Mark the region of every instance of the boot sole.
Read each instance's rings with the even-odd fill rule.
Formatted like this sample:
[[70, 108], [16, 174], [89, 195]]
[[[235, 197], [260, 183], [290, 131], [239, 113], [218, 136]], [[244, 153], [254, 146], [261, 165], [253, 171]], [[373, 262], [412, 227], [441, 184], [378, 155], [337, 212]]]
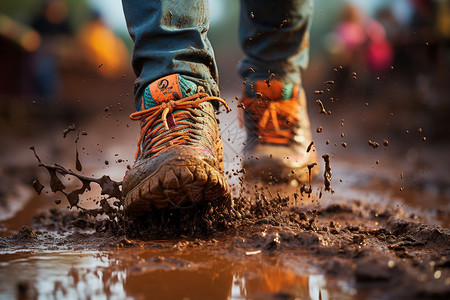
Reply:
[[231, 190], [227, 181], [221, 172], [204, 161], [198, 158], [189, 158], [189, 160], [178, 158], [164, 162], [155, 172], [153, 172], [127, 193], [124, 202], [125, 211], [132, 214], [141, 214], [150, 211], [154, 208], [160, 209], [168, 207], [171, 208], [188, 208], [203, 202], [231, 196]]

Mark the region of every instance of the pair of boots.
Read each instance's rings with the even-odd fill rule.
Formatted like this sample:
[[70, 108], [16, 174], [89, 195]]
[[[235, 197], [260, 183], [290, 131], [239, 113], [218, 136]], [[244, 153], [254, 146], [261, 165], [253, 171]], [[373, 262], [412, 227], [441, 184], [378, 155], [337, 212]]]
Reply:
[[[179, 207], [217, 198], [230, 196], [231, 189], [224, 175], [222, 142], [215, 116], [215, 111], [221, 103], [228, 109], [226, 102], [222, 98], [210, 96], [204, 92], [204, 88], [178, 74], [172, 74], [151, 83], [145, 90], [140, 104], [141, 110], [131, 114], [130, 119], [141, 121], [141, 129], [134, 166], [126, 173], [123, 183], [125, 209], [130, 212], [146, 212], [154, 208]], [[239, 106], [241, 118], [248, 134], [244, 151], [243, 165], [247, 176], [258, 179], [280, 181], [295, 179], [304, 183], [308, 178], [308, 165], [317, 159], [314, 151], [307, 152], [307, 148], [312, 140], [304, 91], [300, 86], [275, 80], [267, 81], [261, 80], [247, 85]]]

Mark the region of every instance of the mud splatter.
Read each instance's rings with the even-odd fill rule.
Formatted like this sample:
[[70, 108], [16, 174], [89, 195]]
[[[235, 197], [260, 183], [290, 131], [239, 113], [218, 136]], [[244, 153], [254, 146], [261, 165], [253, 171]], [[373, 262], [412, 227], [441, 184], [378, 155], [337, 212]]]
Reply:
[[308, 188], [304, 183], [300, 189], [300, 193], [303, 197], [303, 193], [307, 194], [309, 199], [311, 197], [312, 189], [311, 181], [312, 179], [312, 168], [318, 164], [316, 163], [312, 163], [307, 165], [308, 171]]
[[331, 184], [332, 174], [330, 164], [330, 158], [329, 154], [325, 154], [321, 156], [324, 160], [325, 164], [324, 177], [324, 181], [325, 191], [329, 191], [333, 193], [334, 192], [331, 188], [330, 186]]
[[323, 104], [321, 100], [316, 100], [316, 103], [319, 105], [320, 109], [320, 113], [327, 115], [328, 113], [325, 109]]
[[[66, 196], [70, 208], [75, 207], [94, 217], [103, 214], [105, 214], [109, 216], [111, 220], [121, 215], [119, 208], [122, 204], [122, 194], [120, 188], [122, 183], [114, 181], [110, 177], [105, 175], [100, 178], [92, 178], [81, 175], [68, 170], [61, 166], [56, 164], [52, 166], [42, 162], [39, 156], [38, 156], [34, 147], [30, 147], [34, 154], [38, 162], [38, 166], [43, 167], [47, 170], [50, 176], [50, 187], [53, 193], [59, 192]], [[87, 209], [79, 206], [80, 196], [85, 192], [91, 190], [90, 183], [97, 183], [101, 188], [101, 195], [109, 196], [100, 201], [101, 208], [97, 209]], [[63, 176], [69, 175], [78, 179], [81, 183], [82, 187], [69, 192], [66, 191], [66, 187], [62, 182], [58, 175]], [[112, 198], [118, 199], [111, 206], [107, 200]]]
[[67, 134], [72, 131], [75, 131], [76, 129], [76, 128], [75, 124], [73, 124], [67, 127], [67, 128], [63, 130], [63, 138], [66, 138]]
[[77, 148], [76, 151], [76, 170], [78, 171], [82, 171], [82, 167], [81, 163], [79, 159], [79, 153]]
[[37, 193], [39, 195], [40, 195], [44, 187], [36, 178], [32, 183], [33, 187]]
[[314, 144], [314, 141], [310, 141], [312, 142], [308, 145], [306, 152], [309, 153], [311, 149]]
[[82, 171], [82, 165], [79, 159], [78, 143], [80, 138], [80, 134], [81, 130], [78, 130], [76, 139], [75, 140], [76, 156], [75, 160], [76, 170], [78, 171]]
[[373, 149], [374, 147], [374, 149], [379, 147], [379, 143], [369, 140], [368, 143]]
[[276, 75], [273, 73], [271, 73], [269, 77], [270, 78], [268, 78], [265, 80], [264, 81], [269, 88], [271, 86], [270, 83], [275, 77]]

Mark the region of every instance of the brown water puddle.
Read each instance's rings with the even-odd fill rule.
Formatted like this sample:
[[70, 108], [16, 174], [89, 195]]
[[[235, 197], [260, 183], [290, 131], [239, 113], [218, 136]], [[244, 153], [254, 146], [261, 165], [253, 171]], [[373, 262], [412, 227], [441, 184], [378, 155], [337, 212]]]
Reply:
[[0, 295], [6, 298], [19, 298], [24, 295], [28, 297], [52, 298], [85, 299], [93, 298], [180, 299], [295, 299], [356, 299], [356, 292], [349, 281], [324, 276], [318, 273], [308, 261], [308, 256], [298, 259], [293, 263], [286, 259], [290, 254], [281, 252], [276, 255], [265, 254], [260, 251], [249, 251], [231, 256], [220, 248], [221, 242], [214, 246], [199, 246], [192, 249], [179, 250], [174, 242], [154, 242], [144, 244], [140, 247], [115, 250], [103, 252], [95, 251], [38, 251], [14, 252], [0, 254]]

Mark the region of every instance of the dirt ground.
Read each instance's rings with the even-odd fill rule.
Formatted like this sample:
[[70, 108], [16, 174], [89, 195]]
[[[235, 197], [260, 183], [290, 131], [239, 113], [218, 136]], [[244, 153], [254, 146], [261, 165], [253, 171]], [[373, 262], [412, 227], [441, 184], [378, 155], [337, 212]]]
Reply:
[[[320, 174], [310, 182], [312, 193], [307, 195], [296, 182], [284, 184], [248, 182], [240, 171], [241, 151], [245, 135], [237, 123], [235, 96], [239, 96], [239, 90], [225, 90], [222, 95], [232, 106], [232, 113], [218, 115], [224, 142], [225, 166], [233, 191], [233, 199], [213, 199], [205, 204], [184, 209], [155, 211], [152, 215], [127, 219], [115, 205], [120, 195], [106, 201], [101, 187], [92, 182], [91, 190], [80, 196], [79, 210], [51, 182], [47, 170], [41, 167], [29, 147], [33, 146], [42, 162], [51, 166], [55, 163], [72, 172], [96, 179], [108, 174], [112, 179], [102, 189], [112, 195], [115, 181], [120, 182], [127, 165], [132, 165], [139, 125], [130, 121], [132, 75], [128, 74], [114, 82], [83, 77], [83, 85], [99, 84], [96, 96], [84, 91], [60, 104], [28, 103], [11, 100], [2, 104], [2, 118], [0, 186], [0, 295], [5, 298], [30, 299], [44, 298], [231, 299], [448, 299], [450, 295], [450, 259], [448, 143], [440, 134], [430, 112], [411, 108], [400, 87], [395, 88], [388, 82], [380, 83], [386, 90], [366, 99], [357, 93], [334, 97], [335, 88], [320, 77], [328, 73], [311, 71], [306, 82], [309, 107]], [[332, 173], [331, 192], [324, 189], [324, 154], [329, 154]], [[66, 193], [82, 187], [82, 183], [73, 176], [59, 176]], [[329, 115], [321, 114], [316, 100], [321, 99]], [[68, 81], [77, 90], [82, 79]], [[326, 91], [324, 96], [313, 91]], [[324, 66], [310, 67], [315, 70]]]

